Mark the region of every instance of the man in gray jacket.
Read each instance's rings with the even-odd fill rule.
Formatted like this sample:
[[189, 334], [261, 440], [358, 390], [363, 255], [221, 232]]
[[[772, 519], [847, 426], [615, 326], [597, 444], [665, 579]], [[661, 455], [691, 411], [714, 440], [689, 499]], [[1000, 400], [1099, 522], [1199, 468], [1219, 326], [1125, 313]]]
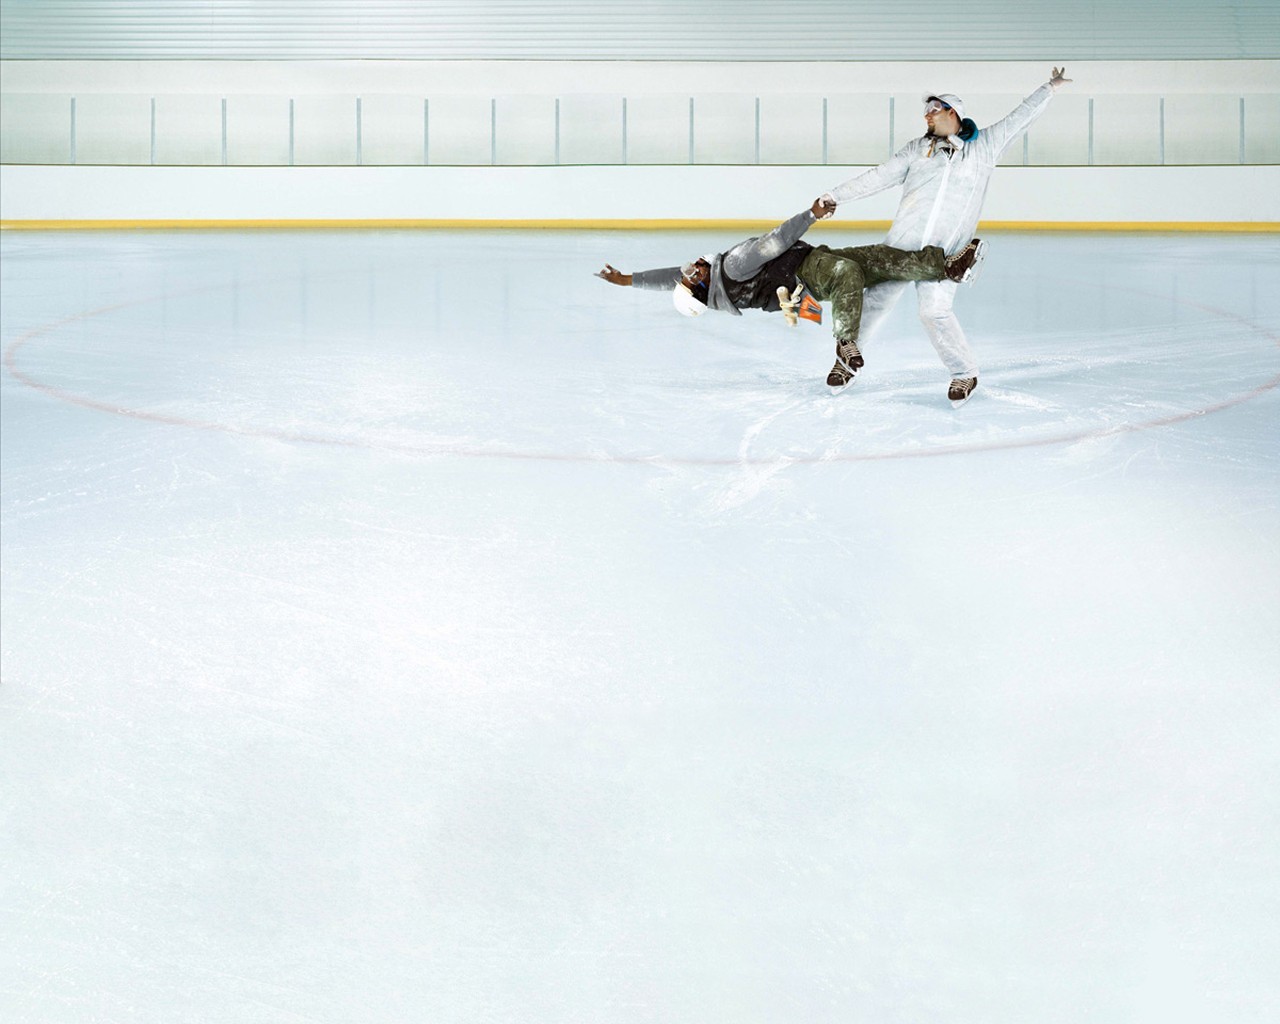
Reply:
[[[908, 143], [888, 161], [838, 185], [823, 197], [840, 205], [901, 185], [904, 191], [885, 244], [908, 250], [936, 244], [952, 255], [961, 251], [976, 231], [988, 184], [999, 158], [1018, 135], [1045, 111], [1055, 91], [1071, 80], [1064, 78], [1065, 69], [1053, 68], [1050, 80], [1030, 94], [1008, 116], [981, 130], [966, 116], [962, 101], [952, 94], [932, 94], [924, 98], [925, 135]], [[978, 365], [952, 309], [956, 285], [945, 281], [917, 284], [920, 319], [941, 360], [951, 373], [948, 397], [957, 404], [967, 399], [977, 385]], [[865, 338], [875, 331], [907, 285], [892, 280], [869, 288], [865, 300]], [[828, 384], [839, 389], [852, 382], [861, 364], [860, 352], [854, 362], [838, 358], [828, 377]]]
[[832, 215], [836, 205], [828, 199], [818, 199], [808, 208], [762, 236], [749, 238], [726, 251], [693, 260], [680, 267], [670, 267], [625, 274], [608, 264], [595, 275], [612, 284], [656, 290], [670, 290], [676, 310], [691, 317], [712, 309], [740, 316], [743, 309], [755, 308], [770, 312], [784, 311], [792, 322], [800, 312], [803, 291], [819, 302], [830, 300], [837, 361], [862, 363], [857, 346], [865, 287], [888, 281], [951, 281], [957, 283], [970, 279], [984, 255], [985, 245], [975, 238], [951, 258], [935, 245], [911, 253], [883, 245], [831, 249], [802, 242], [801, 237], [816, 220]]

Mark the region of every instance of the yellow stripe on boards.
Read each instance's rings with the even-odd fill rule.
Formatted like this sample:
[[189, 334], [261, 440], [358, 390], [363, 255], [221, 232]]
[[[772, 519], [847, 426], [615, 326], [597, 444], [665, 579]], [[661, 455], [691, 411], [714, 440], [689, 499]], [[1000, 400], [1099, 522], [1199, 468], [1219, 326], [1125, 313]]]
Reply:
[[[140, 230], [274, 230], [319, 229], [496, 230], [653, 230], [672, 231], [683, 230], [748, 231], [768, 230], [779, 222], [759, 220], [672, 220], [545, 219], [513, 220], [443, 219], [285, 219], [157, 220], [2, 220], [0, 230], [31, 231]], [[1280, 232], [1280, 222], [1208, 222], [1188, 221], [1166, 222], [1078, 221], [983, 221], [978, 231], [1274, 233]], [[882, 220], [872, 221], [831, 220], [816, 223], [811, 231], [887, 231], [891, 222]]]
[[1190, 232], [1213, 233], [1280, 233], [1280, 222], [1048, 222], [1026, 221], [984, 221], [979, 226], [979, 230], [994, 231], [1018, 231], [1041, 232], [1061, 231], [1092, 232]]

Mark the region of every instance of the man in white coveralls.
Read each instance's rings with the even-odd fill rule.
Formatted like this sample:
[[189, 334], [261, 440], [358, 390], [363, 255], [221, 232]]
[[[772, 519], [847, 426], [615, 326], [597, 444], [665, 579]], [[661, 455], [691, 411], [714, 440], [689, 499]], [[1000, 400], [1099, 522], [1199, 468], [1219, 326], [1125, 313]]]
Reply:
[[[950, 256], [962, 249], [975, 234], [989, 180], [1000, 157], [1014, 139], [1043, 113], [1055, 92], [1066, 83], [1065, 68], [1053, 68], [1050, 80], [1032, 93], [1004, 118], [981, 130], [965, 114], [963, 103], [956, 95], [943, 93], [924, 96], [926, 133], [908, 143], [889, 160], [842, 183], [823, 196], [840, 205], [902, 184], [903, 194], [885, 243], [897, 249], [918, 250], [928, 245], [940, 246]], [[952, 308], [957, 286], [951, 280], [916, 282], [919, 316], [937, 352], [951, 375], [948, 396], [955, 405], [966, 401], [977, 385], [978, 365]], [[908, 283], [888, 280], [865, 290], [861, 335], [864, 340], [880, 325]], [[864, 362], [856, 341], [837, 350], [837, 358], [827, 378], [828, 385], [839, 390], [852, 382]]]

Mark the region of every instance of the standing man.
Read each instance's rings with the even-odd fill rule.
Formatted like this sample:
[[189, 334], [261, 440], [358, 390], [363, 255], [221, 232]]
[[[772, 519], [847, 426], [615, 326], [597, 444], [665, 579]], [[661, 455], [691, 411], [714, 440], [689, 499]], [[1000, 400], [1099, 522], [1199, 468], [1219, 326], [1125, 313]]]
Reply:
[[[908, 143], [888, 161], [842, 183], [821, 198], [843, 204], [902, 184], [904, 191], [885, 244], [910, 251], [932, 245], [941, 246], [948, 255], [958, 254], [971, 240], [978, 223], [989, 180], [999, 159], [1014, 139], [1044, 112], [1056, 90], [1066, 83], [1065, 69], [1053, 68], [1050, 80], [1032, 93], [1003, 119], [981, 130], [965, 114], [963, 103], [957, 96], [945, 93], [924, 97], [926, 134]], [[967, 400], [977, 386], [978, 366], [952, 308], [957, 284], [945, 280], [917, 282], [919, 315], [928, 336], [951, 375], [948, 397], [956, 406]], [[878, 327], [906, 287], [904, 282], [890, 281], [867, 288], [863, 309], [864, 339]], [[864, 361], [856, 346], [851, 353], [840, 353], [826, 381], [837, 390], [851, 384]]]

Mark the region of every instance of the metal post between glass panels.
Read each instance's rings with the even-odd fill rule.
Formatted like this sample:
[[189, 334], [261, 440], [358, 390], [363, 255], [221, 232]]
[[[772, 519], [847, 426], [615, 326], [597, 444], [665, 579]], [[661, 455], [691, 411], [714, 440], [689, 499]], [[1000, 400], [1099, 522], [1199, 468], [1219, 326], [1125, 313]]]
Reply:
[[69, 162], [72, 166], [77, 163], [77, 155], [76, 146], [77, 142], [76, 107], [76, 99], [73, 95], [70, 100], [70, 119]]
[[822, 103], [822, 162], [824, 166], [828, 163], [828, 99], [824, 97]]
[[1166, 132], [1165, 109], [1165, 98], [1160, 96], [1159, 103], [1159, 163], [1163, 166], [1166, 162]]
[[755, 130], [754, 139], [755, 143], [754, 147], [755, 163], [760, 165], [761, 159], [761, 102], [759, 97], [755, 97]]
[[1246, 161], [1246, 139], [1245, 100], [1243, 96], [1239, 98], [1239, 149], [1238, 162], [1243, 165]]
[[1088, 145], [1087, 162], [1090, 167], [1094, 164], [1094, 100], [1091, 96], [1088, 101]]
[[695, 161], [695, 100], [691, 96], [689, 100], [688, 133], [688, 162], [691, 166]]

